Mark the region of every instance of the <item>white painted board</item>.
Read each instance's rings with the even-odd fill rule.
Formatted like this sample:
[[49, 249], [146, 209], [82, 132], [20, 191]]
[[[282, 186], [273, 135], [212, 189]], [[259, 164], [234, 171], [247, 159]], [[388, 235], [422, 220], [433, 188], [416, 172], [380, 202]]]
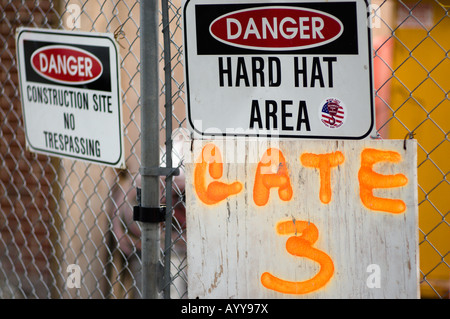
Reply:
[[[231, 139], [227, 140], [197, 141], [187, 145], [190, 156], [186, 162], [186, 194], [187, 218], [188, 294], [189, 298], [414, 298], [419, 297], [417, 180], [416, 165], [416, 141], [388, 140], [373, 140], [355, 141], [281, 140], [272, 142]], [[318, 289], [304, 293], [286, 293], [267, 288], [262, 283], [262, 275], [267, 272], [285, 281], [302, 282], [316, 278], [322, 267], [315, 259], [295, 256], [287, 252], [286, 245], [288, 238], [302, 234], [279, 235], [276, 226], [282, 221], [292, 223], [301, 221], [316, 225], [319, 237], [312, 247], [329, 256], [333, 264], [332, 275], [324, 285], [317, 281]], [[362, 166], [362, 153], [367, 149], [397, 153], [399, 162], [374, 162], [373, 172], [384, 175], [402, 174], [407, 181], [403, 186], [374, 189], [373, 195], [381, 198], [398, 199], [404, 203], [404, 210], [393, 213], [369, 208], [361, 201], [359, 174]], [[267, 204], [258, 207], [253, 193], [259, 161], [269, 147], [278, 148], [285, 158], [285, 165], [292, 189], [292, 197], [288, 200], [281, 200], [277, 188], [271, 188]], [[203, 147], [209, 143], [216, 145], [224, 162], [222, 176], [211, 177], [207, 164], [204, 168], [206, 186], [212, 182], [241, 183], [242, 190], [216, 203], [205, 204], [198, 192], [200, 166], [196, 163]], [[331, 199], [326, 203], [320, 199], [320, 169], [304, 166], [300, 160], [303, 153], [321, 154], [342, 152], [343, 162], [330, 170]], [[375, 179], [369, 178], [363, 185]]]

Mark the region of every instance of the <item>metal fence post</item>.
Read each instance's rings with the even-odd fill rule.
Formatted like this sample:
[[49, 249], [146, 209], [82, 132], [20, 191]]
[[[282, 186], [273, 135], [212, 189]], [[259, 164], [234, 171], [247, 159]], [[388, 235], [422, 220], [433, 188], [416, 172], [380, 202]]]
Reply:
[[[171, 66], [170, 39], [170, 28], [169, 15], [168, 0], [162, 0], [161, 3], [163, 28], [164, 58], [164, 73], [165, 97], [166, 139], [165, 143], [166, 149], [166, 167], [172, 167], [172, 114], [172, 95], [171, 76], [172, 70]], [[172, 176], [166, 176], [166, 211], [165, 222], [166, 226], [165, 240], [164, 263], [164, 283], [163, 290], [165, 299], [170, 299], [170, 294], [171, 276], [170, 269], [172, 234], [171, 230], [173, 209], [172, 196]]]
[[[160, 161], [159, 152], [159, 113], [158, 96], [159, 88], [158, 57], [159, 48], [158, 29], [158, 0], [142, 0], [140, 4], [140, 41], [141, 103], [141, 207], [160, 207], [159, 176], [155, 174], [142, 174], [142, 170], [148, 168], [159, 168]], [[142, 245], [142, 295], [144, 299], [154, 299], [159, 298], [159, 290], [158, 283], [160, 275], [160, 223], [142, 223], [141, 239]]]

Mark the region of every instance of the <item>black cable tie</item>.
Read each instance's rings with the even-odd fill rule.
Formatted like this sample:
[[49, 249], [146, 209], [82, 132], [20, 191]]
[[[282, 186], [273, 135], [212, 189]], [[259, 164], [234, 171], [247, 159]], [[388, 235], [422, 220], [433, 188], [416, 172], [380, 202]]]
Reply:
[[150, 207], [134, 206], [133, 209], [133, 219], [134, 221], [138, 221], [146, 223], [159, 223], [164, 221], [165, 219], [166, 206], [156, 207]]

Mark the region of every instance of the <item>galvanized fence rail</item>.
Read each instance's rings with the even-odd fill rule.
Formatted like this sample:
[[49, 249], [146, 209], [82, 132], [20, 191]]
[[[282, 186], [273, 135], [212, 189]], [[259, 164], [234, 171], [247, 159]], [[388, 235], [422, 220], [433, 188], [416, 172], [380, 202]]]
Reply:
[[[184, 93], [181, 1], [89, 0], [46, 0], [36, 1], [0, 0], [0, 153], [0, 298], [131, 298], [154, 297], [179, 299], [187, 297], [186, 229], [185, 220], [183, 155], [181, 143], [187, 138]], [[419, 145], [418, 159], [421, 289], [423, 298], [448, 298], [450, 287], [449, 163], [450, 147], [449, 135], [450, 49], [450, 2], [442, 0], [373, 0], [368, 12], [374, 38], [374, 66], [378, 132], [382, 138], [417, 138]], [[114, 33], [119, 44], [127, 169], [120, 170], [88, 163], [35, 154], [26, 150], [18, 80], [15, 44], [15, 31], [19, 26]], [[133, 207], [138, 205], [137, 194], [139, 188], [144, 194], [139, 203], [143, 206], [166, 205], [165, 223], [146, 225], [133, 221]], [[154, 166], [170, 169], [158, 171], [156, 176]], [[179, 168], [179, 175], [173, 175], [171, 168]], [[149, 187], [153, 196], [151, 200], [147, 197]]]

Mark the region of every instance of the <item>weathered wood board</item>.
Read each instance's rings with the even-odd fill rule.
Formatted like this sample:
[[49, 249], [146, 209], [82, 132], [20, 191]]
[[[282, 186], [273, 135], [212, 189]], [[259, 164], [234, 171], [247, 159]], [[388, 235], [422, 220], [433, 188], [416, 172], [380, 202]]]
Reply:
[[[196, 141], [187, 145], [190, 155], [186, 162], [187, 246], [188, 264], [188, 298], [419, 298], [417, 181], [416, 158], [417, 143], [413, 140], [369, 140], [353, 141], [275, 140], [271, 142], [237, 139], [228, 140]], [[367, 185], [381, 181], [373, 190], [374, 197], [400, 200], [368, 207], [384, 200], [371, 200], [365, 189]], [[313, 168], [315, 154], [339, 154], [339, 160], [323, 161]], [[268, 148], [272, 148], [268, 171], [262, 172], [265, 166], [258, 162], [267, 160]], [[208, 162], [208, 154], [218, 162], [223, 161], [223, 171]], [[395, 186], [398, 178], [403, 179], [403, 186]], [[208, 143], [216, 148], [204, 148]], [[229, 192], [229, 197], [220, 193]], [[279, 154], [278, 160], [272, 154]]]

